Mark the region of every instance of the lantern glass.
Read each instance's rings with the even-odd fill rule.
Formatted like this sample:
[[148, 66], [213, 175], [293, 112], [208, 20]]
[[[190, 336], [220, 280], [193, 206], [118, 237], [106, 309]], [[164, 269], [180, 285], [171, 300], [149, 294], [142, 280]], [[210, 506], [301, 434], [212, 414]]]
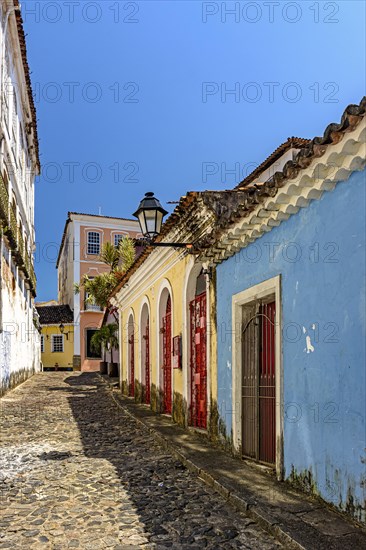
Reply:
[[144, 236], [147, 232], [147, 229], [145, 215], [145, 213], [142, 209], [138, 214], [138, 219], [141, 231]]
[[157, 210], [147, 210], [146, 212], [145, 210], [146, 228], [146, 233], [153, 236], [160, 232], [157, 229], [156, 221], [157, 215]]
[[160, 233], [164, 215], [168, 213], [161, 205], [158, 199], [155, 198], [153, 193], [148, 192], [140, 203], [138, 210], [133, 215], [138, 218], [142, 234], [146, 237], [150, 239], [156, 236]]
[[161, 228], [163, 219], [163, 214], [159, 211], [157, 211], [156, 214], [156, 218], [155, 225], [156, 223], [155, 229], [157, 234], [159, 234], [161, 232]]

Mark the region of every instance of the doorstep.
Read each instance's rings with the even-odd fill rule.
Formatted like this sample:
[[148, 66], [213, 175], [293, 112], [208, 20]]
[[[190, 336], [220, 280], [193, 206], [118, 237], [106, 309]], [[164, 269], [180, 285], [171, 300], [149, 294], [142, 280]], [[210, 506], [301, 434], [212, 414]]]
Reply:
[[[113, 390], [111, 394], [115, 403], [152, 433], [156, 439], [190, 470], [229, 501], [234, 506], [256, 521], [266, 530], [277, 538], [287, 548], [311, 550], [354, 550], [358, 548], [366, 548], [366, 528], [357, 524], [343, 514], [334, 510], [325, 503], [293, 488], [288, 484], [277, 480], [263, 469], [234, 457], [218, 448], [193, 431], [184, 429], [173, 423], [170, 417], [154, 413], [144, 405], [137, 404], [121, 395], [120, 391], [110, 386]], [[104, 382], [109, 383], [105, 377]]]

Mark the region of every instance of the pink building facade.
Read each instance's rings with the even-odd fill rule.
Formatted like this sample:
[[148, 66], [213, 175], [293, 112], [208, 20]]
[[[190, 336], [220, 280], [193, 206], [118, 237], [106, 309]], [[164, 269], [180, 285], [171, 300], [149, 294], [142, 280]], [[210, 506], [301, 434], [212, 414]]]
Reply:
[[137, 238], [141, 236], [138, 221], [128, 219], [69, 212], [66, 222], [56, 266], [58, 271], [58, 303], [63, 304], [68, 304], [74, 313], [74, 348], [73, 363], [74, 369], [79, 369], [83, 371], [95, 371], [99, 370], [101, 358], [94, 353], [90, 346], [91, 337], [101, 325], [104, 313], [99, 307], [86, 302], [87, 297], [85, 291], [81, 290], [80, 294], [74, 294], [74, 283], [79, 283], [85, 274], [92, 278], [109, 270], [107, 266], [100, 261], [100, 253], [104, 243], [110, 242], [117, 246], [120, 239], [126, 236]]

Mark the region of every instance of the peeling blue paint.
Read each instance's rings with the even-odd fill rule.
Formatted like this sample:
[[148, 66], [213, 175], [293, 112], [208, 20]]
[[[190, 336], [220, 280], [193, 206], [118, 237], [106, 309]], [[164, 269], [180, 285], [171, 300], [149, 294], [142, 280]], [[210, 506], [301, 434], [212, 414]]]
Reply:
[[310, 471], [312, 485], [323, 498], [365, 521], [366, 444], [365, 439], [365, 364], [365, 187], [366, 171], [353, 173], [347, 181], [339, 183], [333, 191], [324, 193], [320, 200], [315, 201], [234, 256], [217, 267], [218, 381], [218, 407], [227, 435], [232, 432], [232, 371], [227, 367], [232, 363], [231, 340], [231, 304], [233, 295], [280, 274], [282, 298], [282, 339], [284, 406], [282, 412], [284, 420], [284, 478], [291, 478], [291, 472], [298, 472], [300, 476]]

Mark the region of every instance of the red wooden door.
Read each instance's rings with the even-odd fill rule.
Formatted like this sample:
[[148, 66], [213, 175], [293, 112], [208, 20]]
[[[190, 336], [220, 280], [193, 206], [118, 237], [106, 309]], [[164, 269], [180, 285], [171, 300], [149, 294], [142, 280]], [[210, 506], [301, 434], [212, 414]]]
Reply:
[[191, 347], [190, 360], [191, 382], [191, 393], [190, 422], [193, 426], [204, 429], [207, 429], [207, 369], [206, 346], [206, 329], [207, 325], [206, 312], [206, 293], [203, 293], [190, 302], [190, 319]]
[[172, 370], [171, 366], [172, 344], [171, 314], [171, 299], [169, 295], [167, 302], [165, 315], [163, 318], [163, 389], [164, 393], [163, 400], [163, 413], [172, 414]]
[[129, 368], [130, 372], [129, 387], [129, 396], [134, 397], [135, 393], [135, 382], [134, 384], [135, 378], [135, 364], [134, 343], [134, 332], [132, 332], [132, 333], [129, 340], [129, 355], [130, 363]]
[[151, 398], [150, 389], [150, 353], [149, 330], [149, 320], [148, 318], [144, 336], [145, 340], [145, 402], [146, 404], [150, 404], [150, 396]]

